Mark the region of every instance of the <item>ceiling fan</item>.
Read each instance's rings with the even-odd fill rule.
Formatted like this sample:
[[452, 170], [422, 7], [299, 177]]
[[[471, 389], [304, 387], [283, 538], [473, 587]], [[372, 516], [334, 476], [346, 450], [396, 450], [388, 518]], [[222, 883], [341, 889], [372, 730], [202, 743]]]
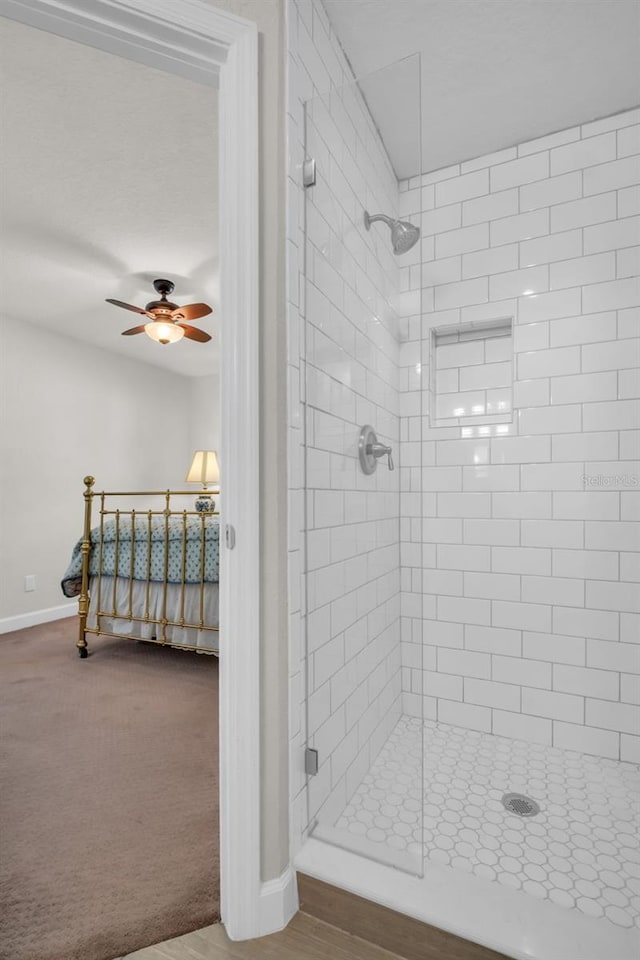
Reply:
[[160, 296], [160, 300], [151, 301], [142, 308], [114, 299], [107, 298], [106, 302], [149, 317], [149, 322], [123, 331], [122, 335], [129, 336], [145, 332], [152, 339], [161, 344], [177, 342], [183, 337], [203, 343], [212, 339], [208, 333], [185, 322], [211, 314], [213, 309], [205, 303], [194, 303], [180, 306], [167, 300], [167, 294], [171, 294], [175, 286], [172, 281], [165, 279], [155, 279], [152, 286]]

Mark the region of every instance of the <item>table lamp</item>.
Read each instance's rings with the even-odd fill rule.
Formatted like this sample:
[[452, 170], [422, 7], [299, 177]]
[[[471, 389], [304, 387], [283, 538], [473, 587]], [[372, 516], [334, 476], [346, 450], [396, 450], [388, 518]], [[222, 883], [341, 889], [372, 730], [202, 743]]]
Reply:
[[199, 495], [195, 502], [195, 508], [197, 512], [206, 514], [215, 512], [215, 500], [206, 492], [210, 483], [219, 483], [219, 468], [216, 451], [205, 451], [201, 450], [195, 452], [185, 482], [194, 483], [201, 483], [205, 492]]

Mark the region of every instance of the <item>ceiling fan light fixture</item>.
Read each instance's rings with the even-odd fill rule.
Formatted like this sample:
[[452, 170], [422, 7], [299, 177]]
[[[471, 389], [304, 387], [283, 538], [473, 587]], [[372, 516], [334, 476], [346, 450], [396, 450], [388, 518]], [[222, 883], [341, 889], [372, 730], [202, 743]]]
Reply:
[[161, 344], [173, 343], [179, 341], [184, 335], [184, 330], [179, 324], [158, 320], [154, 320], [144, 325], [145, 333], [153, 340]]
[[162, 296], [160, 300], [152, 301], [143, 308], [107, 297], [107, 302], [119, 307], [150, 318], [148, 322], [123, 331], [122, 336], [133, 336], [145, 332], [150, 338], [161, 344], [174, 343], [184, 338], [204, 344], [213, 338], [210, 334], [192, 325], [189, 321], [212, 314], [212, 308], [207, 304], [199, 302], [180, 306], [167, 300], [167, 294], [172, 292], [174, 288], [173, 282], [165, 279], [156, 279], [153, 284], [155, 291]]

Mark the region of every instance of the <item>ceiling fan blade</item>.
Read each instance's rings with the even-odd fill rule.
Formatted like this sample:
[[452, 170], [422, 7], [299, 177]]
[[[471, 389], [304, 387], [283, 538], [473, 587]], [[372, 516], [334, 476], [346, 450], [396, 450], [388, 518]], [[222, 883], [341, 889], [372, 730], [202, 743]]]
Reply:
[[133, 305], [114, 299], [107, 298], [106, 301], [107, 302], [120, 307], [140, 314], [147, 315], [147, 311], [142, 308], [137, 307]]
[[196, 327], [180, 323], [180, 327], [184, 330], [184, 336], [189, 339], [204, 343], [209, 341], [213, 338], [209, 334]]
[[192, 303], [180, 307], [172, 313], [173, 318], [179, 320], [192, 320], [197, 319], [212, 313], [212, 308], [206, 304], [202, 303]]
[[144, 332], [145, 328], [145, 325], [141, 325], [129, 329], [125, 331], [120, 335], [127, 336], [138, 334]]

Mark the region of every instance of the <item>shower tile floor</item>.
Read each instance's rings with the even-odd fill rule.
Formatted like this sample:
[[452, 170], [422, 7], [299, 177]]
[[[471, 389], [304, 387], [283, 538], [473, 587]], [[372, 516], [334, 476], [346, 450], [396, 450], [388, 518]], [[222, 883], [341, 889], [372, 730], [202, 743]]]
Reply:
[[[424, 844], [425, 858], [555, 903], [625, 927], [640, 926], [640, 840], [637, 821], [640, 801], [640, 766], [426, 721], [424, 727]], [[422, 763], [422, 720], [402, 717], [335, 826], [364, 839], [421, 855]], [[508, 813], [500, 800], [508, 792], [522, 793], [538, 802], [541, 812], [530, 819]]]

